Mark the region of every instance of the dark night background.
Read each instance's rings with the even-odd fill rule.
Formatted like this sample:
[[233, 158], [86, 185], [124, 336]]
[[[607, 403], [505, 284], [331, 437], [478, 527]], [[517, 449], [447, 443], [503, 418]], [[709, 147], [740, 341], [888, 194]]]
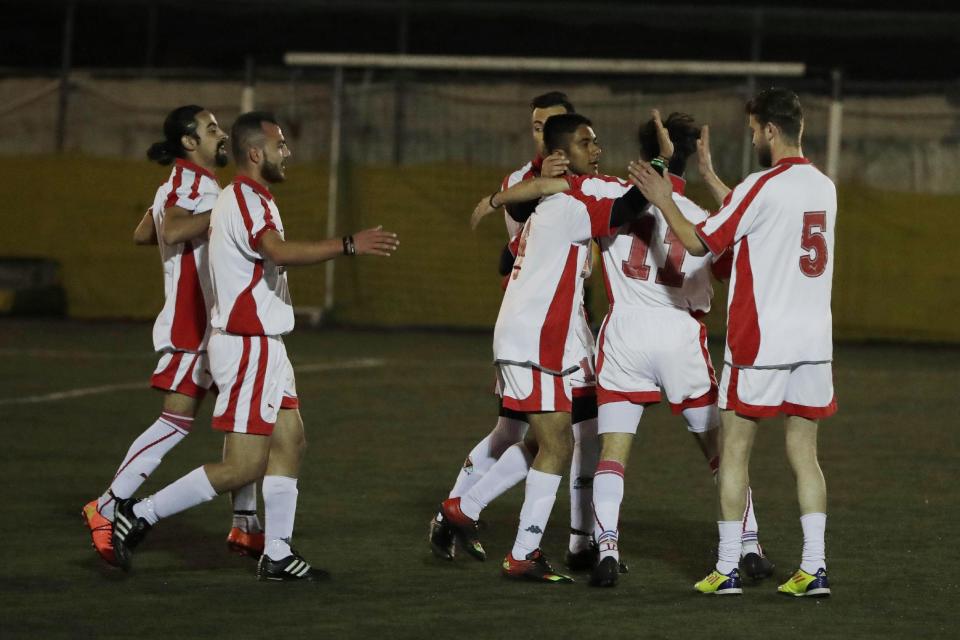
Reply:
[[[85, 0], [76, 2], [72, 67], [163, 73], [164, 69], [216, 70], [219, 75], [242, 75], [246, 57], [251, 55], [259, 71], [282, 67], [282, 53], [289, 51], [358, 52], [614, 58], [806, 61], [810, 82], [825, 81], [831, 69], [843, 69], [847, 91], [869, 92], [926, 91], [956, 92], [960, 71], [956, 53], [960, 42], [960, 11], [954, 2], [847, 2], [744, 2], [727, 4], [689, 0], [677, 3], [607, 2], [399, 1], [351, 0], [222, 1], [134, 0], [125, 2]], [[31, 2], [3, 2], [1, 71], [3, 75], [54, 74], [60, 69], [67, 0], [42, 0]]]

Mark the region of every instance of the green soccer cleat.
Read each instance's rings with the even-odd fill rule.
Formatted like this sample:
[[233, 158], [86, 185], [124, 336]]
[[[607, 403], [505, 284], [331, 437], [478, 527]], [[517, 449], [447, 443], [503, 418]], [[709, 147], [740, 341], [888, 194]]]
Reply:
[[782, 594], [798, 597], [829, 597], [831, 592], [826, 571], [824, 568], [820, 568], [813, 576], [799, 568], [788, 581], [778, 586], [778, 592]]
[[694, 589], [699, 592], [708, 595], [738, 595], [742, 594], [742, 590], [741, 581], [738, 569], [734, 568], [729, 574], [724, 574], [714, 570], [703, 579], [694, 585]]
[[556, 572], [545, 558], [540, 550], [536, 549], [523, 559], [515, 559], [511, 553], [506, 556], [501, 565], [503, 576], [510, 578], [558, 584], [575, 582], [572, 577]]

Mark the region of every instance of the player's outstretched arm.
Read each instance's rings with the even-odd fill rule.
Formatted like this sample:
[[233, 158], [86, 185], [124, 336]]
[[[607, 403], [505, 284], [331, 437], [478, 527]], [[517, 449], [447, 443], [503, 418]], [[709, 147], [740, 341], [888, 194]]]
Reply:
[[698, 169], [712, 194], [719, 204], [722, 203], [731, 190], [717, 175], [713, 167], [709, 135], [709, 125], [702, 125], [700, 137], [697, 141], [697, 151]]
[[135, 245], [157, 245], [158, 241], [155, 226], [151, 212], [149, 208], [142, 218], [134, 231], [133, 237]]
[[196, 238], [205, 236], [208, 232], [210, 220], [210, 211], [194, 214], [180, 207], [168, 207], [164, 212], [161, 235], [165, 244], [170, 245], [181, 243]]
[[375, 255], [388, 257], [400, 246], [397, 234], [382, 230], [382, 225], [374, 228], [364, 230], [343, 238], [329, 239], [318, 241], [285, 241], [276, 231], [270, 230], [264, 233], [259, 240], [259, 249], [262, 255], [279, 266], [309, 265], [323, 262], [344, 255]]
[[648, 201], [659, 209], [670, 227], [678, 237], [685, 248], [693, 256], [703, 256], [708, 252], [707, 248], [696, 233], [696, 228], [680, 211], [672, 198], [673, 187], [669, 177], [659, 173], [647, 162], [636, 163], [632, 162], [628, 165], [629, 181], [645, 196]]
[[547, 178], [541, 177], [521, 182], [505, 190], [496, 192], [480, 201], [476, 206], [471, 217], [471, 229], [475, 229], [482, 219], [505, 204], [516, 204], [525, 202], [565, 191], [570, 187], [564, 178]]

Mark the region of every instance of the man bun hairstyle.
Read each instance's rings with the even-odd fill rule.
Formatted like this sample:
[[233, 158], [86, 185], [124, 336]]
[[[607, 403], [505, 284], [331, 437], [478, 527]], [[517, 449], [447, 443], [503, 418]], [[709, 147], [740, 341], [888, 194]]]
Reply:
[[273, 113], [266, 111], [252, 111], [240, 115], [232, 125], [230, 136], [234, 161], [238, 164], [247, 164], [247, 150], [253, 147], [262, 147], [265, 138], [262, 127], [263, 123], [279, 125], [278, 120]]
[[186, 153], [181, 140], [184, 135], [198, 137], [196, 115], [206, 109], [197, 105], [185, 105], [175, 109], [168, 114], [163, 125], [164, 140], [155, 143], [150, 146], [146, 154], [149, 160], [164, 165], [169, 165], [177, 158], [186, 158]]
[[584, 116], [576, 113], [568, 113], [552, 116], [546, 120], [543, 133], [544, 147], [547, 155], [557, 150], [569, 151], [570, 140], [580, 126], [592, 126], [592, 122]]
[[[672, 112], [663, 123], [674, 146], [674, 152], [669, 161], [668, 170], [678, 176], [683, 175], [688, 158], [696, 152], [698, 140], [702, 129], [691, 115], [680, 112]], [[652, 118], [640, 127], [638, 134], [642, 158], [648, 161], [660, 155], [660, 146], [657, 134], [657, 128]]]
[[547, 108], [557, 106], [563, 106], [568, 114], [576, 112], [574, 106], [569, 100], [565, 93], [557, 91], [554, 91], [539, 95], [533, 98], [530, 104], [530, 109]]
[[755, 117], [758, 123], [764, 125], [772, 123], [778, 127], [788, 142], [799, 146], [803, 125], [803, 115], [799, 99], [796, 93], [788, 89], [776, 87], [772, 87], [761, 91], [747, 102], [745, 110], [747, 114]]

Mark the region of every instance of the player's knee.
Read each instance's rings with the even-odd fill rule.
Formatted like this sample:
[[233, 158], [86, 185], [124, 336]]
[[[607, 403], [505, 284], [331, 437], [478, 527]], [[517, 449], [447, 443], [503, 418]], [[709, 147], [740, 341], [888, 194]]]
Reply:
[[720, 422], [719, 412], [715, 404], [710, 406], [689, 408], [683, 409], [682, 414], [687, 424], [688, 431], [695, 434], [702, 434], [715, 429], [719, 426]]

